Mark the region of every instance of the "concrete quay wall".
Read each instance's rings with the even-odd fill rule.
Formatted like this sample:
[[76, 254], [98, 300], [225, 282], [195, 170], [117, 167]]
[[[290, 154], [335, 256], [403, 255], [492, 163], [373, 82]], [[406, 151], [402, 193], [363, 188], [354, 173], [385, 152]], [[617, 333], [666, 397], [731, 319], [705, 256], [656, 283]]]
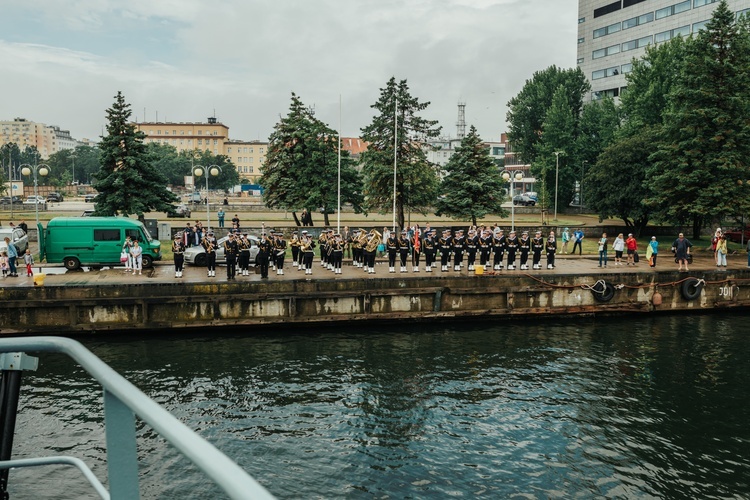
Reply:
[[583, 274], [429, 277], [396, 277], [369, 279], [332, 279], [215, 283], [145, 282], [110, 285], [77, 285], [5, 288], [0, 290], [0, 334], [69, 334], [89, 332], [239, 325], [286, 325], [397, 320], [419, 321], [461, 318], [545, 317], [567, 315], [612, 315], [745, 308], [750, 307], [750, 271], [704, 272], [697, 276], [673, 272], [619, 274], [615, 275]]

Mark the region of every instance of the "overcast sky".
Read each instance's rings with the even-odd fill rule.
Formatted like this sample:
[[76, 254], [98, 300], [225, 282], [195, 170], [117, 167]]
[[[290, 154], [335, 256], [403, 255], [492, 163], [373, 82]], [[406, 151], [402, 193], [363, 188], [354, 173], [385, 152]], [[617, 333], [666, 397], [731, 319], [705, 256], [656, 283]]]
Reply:
[[342, 135], [357, 136], [373, 117], [372, 105], [390, 77], [407, 80], [413, 96], [431, 103], [422, 116], [440, 121], [445, 136], [456, 137], [457, 101], [465, 101], [467, 125], [475, 125], [485, 140], [498, 140], [506, 125], [507, 101], [517, 94], [532, 73], [550, 66], [574, 67], [576, 58], [577, 0], [183, 0], [0, 0], [0, 121], [20, 117], [70, 130], [75, 139], [100, 137], [105, 123], [105, 110], [112, 105], [117, 91], [122, 91], [137, 121], [158, 121], [203, 122], [211, 115], [229, 127], [230, 139], [266, 140], [280, 116], [288, 112], [291, 92], [297, 93], [305, 104], [316, 107], [316, 116], [338, 130], [340, 95], [342, 102]]

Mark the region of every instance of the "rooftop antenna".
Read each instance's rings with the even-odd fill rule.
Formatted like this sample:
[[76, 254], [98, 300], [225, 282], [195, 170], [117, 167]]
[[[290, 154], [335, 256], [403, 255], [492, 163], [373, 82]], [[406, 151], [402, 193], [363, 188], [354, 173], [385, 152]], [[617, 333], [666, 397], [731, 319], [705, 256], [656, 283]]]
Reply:
[[466, 132], [465, 111], [466, 103], [459, 101], [458, 104], [458, 109], [457, 132], [457, 138], [461, 140], [465, 138]]

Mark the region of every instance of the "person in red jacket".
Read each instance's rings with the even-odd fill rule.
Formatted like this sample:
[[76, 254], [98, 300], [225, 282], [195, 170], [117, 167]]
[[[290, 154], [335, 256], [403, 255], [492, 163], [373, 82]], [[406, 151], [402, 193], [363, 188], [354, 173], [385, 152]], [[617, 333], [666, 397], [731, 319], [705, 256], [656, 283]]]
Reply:
[[625, 242], [627, 253], [627, 265], [635, 265], [634, 258], [635, 253], [637, 249], [637, 242], [632, 233], [631, 232]]

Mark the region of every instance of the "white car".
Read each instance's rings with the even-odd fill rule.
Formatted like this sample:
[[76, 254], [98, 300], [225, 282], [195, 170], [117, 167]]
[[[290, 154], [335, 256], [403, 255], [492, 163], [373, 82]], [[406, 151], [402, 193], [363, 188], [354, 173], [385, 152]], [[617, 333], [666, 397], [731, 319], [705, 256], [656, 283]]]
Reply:
[[0, 227], [0, 254], [7, 251], [7, 246], [5, 242], [5, 238], [8, 237], [15, 246], [20, 256], [24, 254], [28, 246], [28, 236], [21, 228]]
[[[186, 263], [204, 267], [207, 265], [207, 258], [203, 246], [191, 246], [184, 251], [184, 259]], [[247, 235], [248, 239], [251, 241], [250, 258], [250, 264], [254, 266], [256, 257], [259, 251], [258, 245], [259, 241], [255, 236]], [[229, 238], [226, 236], [217, 241], [218, 247], [216, 251], [216, 260], [217, 264], [222, 263], [226, 263], [226, 259], [224, 253], [224, 242]]]
[[44, 197], [40, 196], [36, 196], [32, 195], [27, 198], [27, 199], [23, 201], [23, 205], [46, 205], [47, 200]]

